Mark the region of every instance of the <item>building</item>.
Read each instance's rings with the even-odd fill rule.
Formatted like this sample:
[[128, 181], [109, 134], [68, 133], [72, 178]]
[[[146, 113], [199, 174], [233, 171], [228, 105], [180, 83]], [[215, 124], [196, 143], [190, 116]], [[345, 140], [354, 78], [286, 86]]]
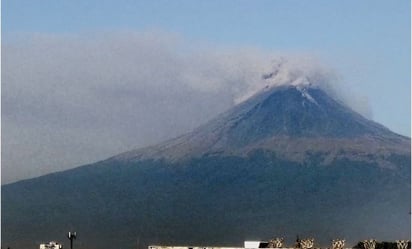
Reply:
[[40, 244], [40, 245], [39, 249], [62, 249], [62, 245], [57, 242], [53, 241], [50, 242], [46, 244]]
[[147, 248], [150, 249], [244, 249], [267, 248], [268, 242], [264, 241], [244, 241], [244, 247], [224, 247], [204, 246], [206, 247], [198, 246], [162, 246], [152, 245]]

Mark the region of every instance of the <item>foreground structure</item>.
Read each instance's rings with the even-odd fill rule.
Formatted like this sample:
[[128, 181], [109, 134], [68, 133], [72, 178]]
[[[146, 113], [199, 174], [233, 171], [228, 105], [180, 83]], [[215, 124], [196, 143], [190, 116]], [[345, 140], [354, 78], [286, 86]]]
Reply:
[[39, 249], [62, 249], [62, 245], [59, 243], [54, 241], [50, 241], [52, 242], [40, 244]]
[[[150, 249], [245, 249], [268, 248], [296, 249], [298, 248], [305, 249], [314, 249], [314, 238], [302, 239], [297, 239], [296, 244], [292, 247], [285, 247], [283, 244], [284, 238], [276, 238], [269, 241], [244, 241], [244, 247], [214, 247], [190, 246], [160, 246], [152, 245], [147, 248]], [[351, 249], [349, 248], [345, 248], [345, 240], [338, 239], [332, 241], [330, 249]], [[377, 241], [373, 239], [368, 240], [363, 240], [361, 249], [375, 249]], [[410, 249], [410, 240], [396, 240], [397, 249]]]
[[[210, 247], [188, 246], [156, 246], [152, 245], [147, 249], [244, 249], [267, 248], [271, 248], [294, 249], [299, 248], [304, 249], [310, 249], [314, 248], [314, 238], [304, 239], [298, 239], [293, 247], [285, 247], [283, 243], [284, 239], [282, 238], [276, 238], [269, 241], [244, 241], [244, 247]], [[333, 249], [343, 249], [344, 247], [345, 240], [333, 240]]]

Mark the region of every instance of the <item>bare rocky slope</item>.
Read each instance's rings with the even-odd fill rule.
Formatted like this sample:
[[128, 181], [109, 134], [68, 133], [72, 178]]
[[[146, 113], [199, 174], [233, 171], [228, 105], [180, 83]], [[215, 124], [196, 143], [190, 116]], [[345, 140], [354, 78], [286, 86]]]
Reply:
[[157, 145], [124, 153], [96, 163], [61, 172], [2, 186], [2, 248], [36, 248], [40, 242], [59, 240], [67, 246], [66, 231], [77, 231], [78, 235], [74, 248], [145, 248], [148, 244], [241, 246], [245, 239], [268, 239], [274, 236], [285, 236], [287, 245], [292, 245], [296, 235], [316, 237], [315, 246], [328, 246], [332, 238], [346, 238], [349, 246], [355, 245], [357, 241], [372, 237], [382, 241], [410, 238], [410, 138], [401, 136], [374, 122], [363, 117], [332, 98], [319, 88], [308, 86], [285, 86], [267, 89], [189, 133]]

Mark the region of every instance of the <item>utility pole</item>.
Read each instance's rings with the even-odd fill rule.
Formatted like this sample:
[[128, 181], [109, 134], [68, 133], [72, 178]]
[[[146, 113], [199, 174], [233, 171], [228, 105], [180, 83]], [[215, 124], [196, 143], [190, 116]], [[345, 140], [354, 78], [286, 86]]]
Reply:
[[73, 239], [76, 239], [76, 232], [69, 232], [68, 235], [68, 237], [70, 241], [70, 249], [73, 249]]

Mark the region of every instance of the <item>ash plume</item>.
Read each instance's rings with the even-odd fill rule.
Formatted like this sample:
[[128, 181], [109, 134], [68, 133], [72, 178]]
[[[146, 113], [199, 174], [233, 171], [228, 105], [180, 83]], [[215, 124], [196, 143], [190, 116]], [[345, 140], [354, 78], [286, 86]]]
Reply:
[[342, 96], [339, 86], [340, 81], [332, 69], [327, 69], [310, 56], [290, 56], [254, 48], [229, 48], [213, 46], [194, 45], [175, 34], [156, 32], [112, 32], [89, 35], [79, 34], [73, 35], [23, 34], [2, 44], [3, 60], [2, 90], [3, 146], [3, 183], [70, 168], [82, 164], [99, 160], [117, 153], [159, 142], [186, 132], [265, 88], [285, 84], [317, 84], [354, 109], [370, 118], [367, 101], [357, 101], [355, 95]]

